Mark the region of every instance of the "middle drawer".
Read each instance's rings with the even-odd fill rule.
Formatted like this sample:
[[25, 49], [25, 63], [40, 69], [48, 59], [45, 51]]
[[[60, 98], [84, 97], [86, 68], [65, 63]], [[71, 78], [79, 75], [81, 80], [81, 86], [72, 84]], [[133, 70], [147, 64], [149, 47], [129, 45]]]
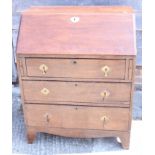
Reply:
[[23, 81], [24, 100], [28, 102], [35, 103], [40, 103], [61, 102], [81, 102], [98, 103], [119, 102], [129, 102], [130, 100], [131, 84], [129, 83], [104, 83], [84, 82], [74, 82], [54, 81]]

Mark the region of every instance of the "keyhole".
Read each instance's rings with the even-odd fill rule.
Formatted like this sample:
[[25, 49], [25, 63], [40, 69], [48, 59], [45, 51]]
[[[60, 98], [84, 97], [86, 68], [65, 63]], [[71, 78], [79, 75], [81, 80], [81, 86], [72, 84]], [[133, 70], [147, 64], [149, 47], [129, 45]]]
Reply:
[[102, 123], [103, 123], [103, 129], [105, 125], [105, 117]]
[[45, 66], [43, 66], [43, 70], [45, 70]]
[[106, 92], [102, 93], [104, 94], [103, 99], [104, 100], [105, 100], [107, 93]]
[[104, 98], [106, 96], [106, 92], [104, 92]]
[[43, 68], [43, 72], [46, 73], [46, 69], [44, 65]]
[[76, 64], [77, 63], [74, 59], [73, 63]]
[[46, 118], [47, 122], [49, 122], [49, 118], [48, 114]]
[[77, 23], [79, 21], [79, 17], [71, 17], [70, 19], [73, 23]]

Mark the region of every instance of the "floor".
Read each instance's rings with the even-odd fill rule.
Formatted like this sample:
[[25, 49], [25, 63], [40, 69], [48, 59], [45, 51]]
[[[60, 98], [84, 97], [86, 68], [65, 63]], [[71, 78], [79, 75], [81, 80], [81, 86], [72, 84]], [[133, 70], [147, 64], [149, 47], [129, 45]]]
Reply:
[[13, 86], [13, 114], [12, 145], [12, 151], [14, 155], [21, 154], [26, 155], [24, 154], [31, 155], [44, 155], [61, 154], [65, 155], [66, 154], [73, 154], [71, 155], [78, 153], [85, 155], [89, 153], [94, 154], [100, 154], [104, 153], [112, 154], [116, 152], [119, 152], [119, 154], [124, 154], [124, 153], [128, 154], [130, 152], [136, 153], [137, 152], [134, 152], [139, 150], [140, 145], [134, 145], [137, 141], [139, 144], [138, 138], [137, 138], [141, 132], [139, 130], [142, 124], [141, 117], [141, 93], [142, 92], [138, 91], [135, 92], [134, 101], [133, 118], [137, 121], [133, 121], [132, 126], [131, 141], [130, 150], [128, 151], [122, 149], [121, 144], [117, 142], [116, 138], [104, 138], [86, 139], [68, 138], [57, 136], [47, 134], [39, 133], [38, 132], [37, 137], [33, 144], [27, 144], [25, 133], [25, 127], [23, 118], [23, 114], [21, 106], [20, 94], [19, 87]]
[[[50, 155], [54, 154], [65, 155], [91, 155], [136, 155], [144, 155], [145, 153], [143, 150], [142, 145], [143, 145], [141, 140], [140, 137], [142, 137], [142, 130], [140, 130], [143, 126], [143, 122], [139, 120], [135, 120], [137, 121], [133, 121], [132, 126], [131, 136], [130, 143], [130, 149], [128, 150], [123, 150], [118, 142], [117, 144], [116, 141], [116, 140], [112, 138], [104, 138], [93, 140], [88, 140], [82, 139], [83, 140], [71, 139], [70, 138], [66, 139], [60, 137], [54, 136], [56, 137], [57, 137], [57, 141], [55, 141], [56, 139], [51, 137], [53, 137], [53, 136], [49, 136], [50, 141], [53, 141], [53, 143], [49, 143], [49, 140], [46, 144], [44, 140], [40, 141], [39, 145], [33, 144], [31, 145], [33, 146], [24, 145], [23, 147], [23, 151], [22, 153], [18, 152], [11, 154], [14, 155]], [[29, 147], [29, 151], [31, 147], [32, 152], [26, 153], [28, 152], [23, 153], [24, 151], [24, 146], [26, 151], [27, 147]], [[43, 147], [48, 143], [50, 149], [48, 148], [49, 149], [45, 151], [47, 148]], [[43, 139], [44, 136], [43, 135], [39, 138]], [[65, 140], [63, 141], [59, 141], [63, 139]], [[41, 143], [45, 143], [44, 145], [42, 144], [41, 146]], [[52, 144], [56, 143], [55, 144], [55, 145]], [[64, 144], [64, 146], [61, 145]], [[61, 148], [65, 147], [64, 148], [64, 149]], [[53, 149], [51, 148], [54, 147]], [[92, 147], [91, 149], [89, 148]]]

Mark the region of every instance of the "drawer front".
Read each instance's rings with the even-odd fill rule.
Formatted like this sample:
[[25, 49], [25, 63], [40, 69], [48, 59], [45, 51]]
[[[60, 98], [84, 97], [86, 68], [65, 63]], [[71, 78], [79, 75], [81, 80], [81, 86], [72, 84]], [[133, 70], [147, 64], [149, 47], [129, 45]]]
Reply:
[[25, 110], [26, 122], [28, 126], [43, 126], [60, 128], [64, 128], [89, 129], [119, 130], [125, 131], [128, 130], [129, 114], [129, 109], [127, 108], [103, 108], [80, 106], [64, 106], [46, 105], [26, 104], [25, 106]]
[[58, 102], [91, 102], [96, 103], [115, 102], [119, 101], [126, 102], [130, 101], [130, 97], [131, 85], [130, 83], [102, 83], [82, 82], [67, 82], [47, 81], [23, 81], [24, 99], [28, 102], [34, 102], [32, 103], [39, 102], [43, 103]]
[[106, 60], [86, 59], [43, 59], [27, 58], [26, 60], [27, 74], [28, 76], [45, 77], [52, 77], [57, 78], [55, 77], [66, 78], [82, 78], [101, 79], [124, 79], [125, 77], [125, 60]]

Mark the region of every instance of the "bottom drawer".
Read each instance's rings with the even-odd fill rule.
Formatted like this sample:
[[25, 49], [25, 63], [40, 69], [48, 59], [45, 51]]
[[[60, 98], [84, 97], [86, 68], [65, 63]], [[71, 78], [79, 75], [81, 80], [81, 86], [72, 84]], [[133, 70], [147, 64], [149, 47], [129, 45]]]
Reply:
[[128, 130], [129, 114], [129, 109], [127, 108], [118, 108], [98, 107], [77, 106], [72, 106], [52, 105], [47, 105], [29, 104], [25, 104], [24, 107], [25, 112], [26, 122], [28, 126], [44, 126], [56, 128], [65, 128], [88, 129], [117, 130], [126, 131]]

